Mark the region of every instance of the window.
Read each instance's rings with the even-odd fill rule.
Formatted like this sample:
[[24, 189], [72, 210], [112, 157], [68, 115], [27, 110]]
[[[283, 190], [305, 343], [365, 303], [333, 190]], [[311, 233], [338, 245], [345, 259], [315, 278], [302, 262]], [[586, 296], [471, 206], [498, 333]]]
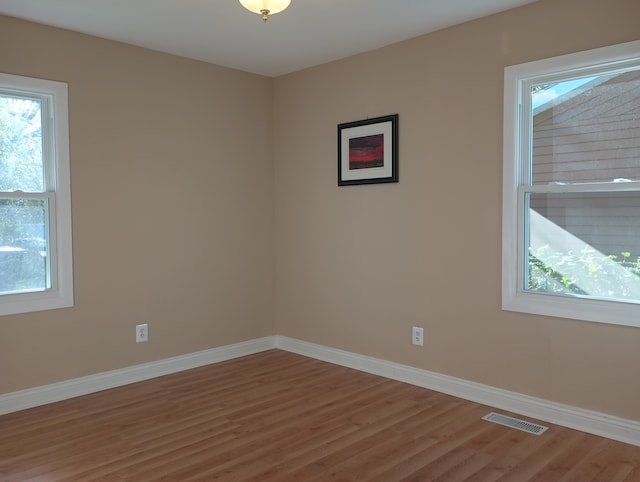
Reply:
[[64, 83], [0, 74], [0, 315], [20, 313], [73, 306], [70, 184], [67, 87]]
[[640, 327], [640, 41], [508, 67], [505, 72], [503, 198], [503, 231], [502, 308], [507, 310]]

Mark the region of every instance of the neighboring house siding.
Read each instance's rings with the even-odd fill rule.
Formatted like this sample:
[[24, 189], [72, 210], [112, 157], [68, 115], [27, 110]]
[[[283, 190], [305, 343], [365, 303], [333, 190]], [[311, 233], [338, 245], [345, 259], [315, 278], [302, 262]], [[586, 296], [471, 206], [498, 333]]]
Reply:
[[[555, 105], [534, 116], [533, 172], [535, 184], [611, 181], [615, 179], [640, 180], [640, 71], [622, 74]], [[532, 202], [531, 207], [556, 224], [603, 253], [618, 255], [624, 251], [630, 251], [634, 260], [640, 255], [640, 197], [637, 193], [615, 194], [599, 194], [549, 195], [539, 197]]]
[[622, 252], [631, 252], [634, 261], [640, 254], [640, 196], [635, 193], [601, 193], [585, 194], [579, 194], [547, 195], [532, 202], [531, 207], [557, 225], [584, 241], [585, 245], [589, 245], [606, 255], [613, 254], [619, 257]]

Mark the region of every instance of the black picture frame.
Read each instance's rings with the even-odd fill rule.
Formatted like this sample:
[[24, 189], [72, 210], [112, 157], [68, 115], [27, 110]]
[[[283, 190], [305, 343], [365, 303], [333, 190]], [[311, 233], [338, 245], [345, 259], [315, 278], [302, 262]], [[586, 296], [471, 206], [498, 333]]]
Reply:
[[338, 129], [338, 186], [398, 182], [398, 113], [374, 118], [339, 124]]

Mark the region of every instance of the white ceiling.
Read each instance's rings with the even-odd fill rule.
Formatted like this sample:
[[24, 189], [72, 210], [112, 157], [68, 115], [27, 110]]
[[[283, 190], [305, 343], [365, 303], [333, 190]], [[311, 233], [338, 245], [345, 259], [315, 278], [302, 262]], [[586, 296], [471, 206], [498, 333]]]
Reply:
[[529, 3], [536, 0], [293, 0], [287, 11], [271, 16], [265, 25], [259, 15], [249, 12], [236, 0], [0, 0], [0, 14], [12, 16], [220, 65], [268, 76], [277, 76], [374, 49], [470, 20]]

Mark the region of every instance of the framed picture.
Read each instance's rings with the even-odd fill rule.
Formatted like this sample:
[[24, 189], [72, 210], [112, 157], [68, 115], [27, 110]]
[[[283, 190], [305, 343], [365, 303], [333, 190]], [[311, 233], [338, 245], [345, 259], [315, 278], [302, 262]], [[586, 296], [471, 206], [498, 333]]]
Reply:
[[398, 114], [345, 123], [338, 125], [338, 186], [347, 185], [398, 182]]

